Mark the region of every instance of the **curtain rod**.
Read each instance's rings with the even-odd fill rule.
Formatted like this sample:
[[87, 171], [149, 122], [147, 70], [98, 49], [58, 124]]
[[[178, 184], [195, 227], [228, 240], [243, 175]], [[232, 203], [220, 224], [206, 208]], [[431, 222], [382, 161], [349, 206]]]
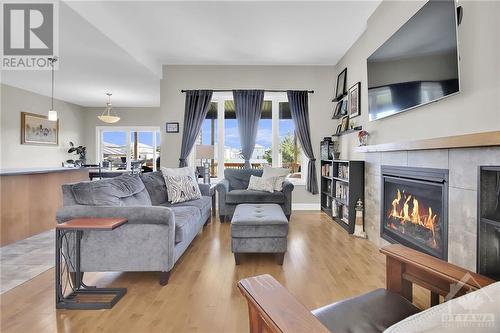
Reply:
[[[231, 92], [234, 90], [222, 89], [214, 89], [213, 92]], [[286, 90], [264, 90], [264, 92], [281, 92], [285, 93], [288, 91]], [[314, 92], [314, 90], [307, 90], [307, 92], [313, 94]], [[185, 89], [181, 90], [181, 93], [184, 93], [188, 90], [183, 90]]]

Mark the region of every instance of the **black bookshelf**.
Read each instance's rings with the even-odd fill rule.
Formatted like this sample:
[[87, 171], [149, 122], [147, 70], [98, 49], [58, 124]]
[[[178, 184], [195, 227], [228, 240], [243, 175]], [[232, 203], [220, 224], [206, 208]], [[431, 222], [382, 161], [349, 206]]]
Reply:
[[344, 228], [350, 234], [354, 233], [355, 219], [355, 207], [359, 198], [364, 202], [364, 161], [332, 160], [334, 159], [321, 159], [321, 189], [320, 193], [321, 199], [321, 210], [327, 214], [330, 218]]

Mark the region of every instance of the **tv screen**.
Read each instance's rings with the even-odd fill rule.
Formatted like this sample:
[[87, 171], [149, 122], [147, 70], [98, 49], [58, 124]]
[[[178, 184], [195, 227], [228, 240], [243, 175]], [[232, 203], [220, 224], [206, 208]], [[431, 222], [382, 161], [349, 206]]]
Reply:
[[457, 30], [456, 7], [454, 0], [430, 0], [407, 22], [367, 59], [369, 120], [371, 121], [383, 118], [441, 99], [459, 92], [459, 73], [457, 39]]

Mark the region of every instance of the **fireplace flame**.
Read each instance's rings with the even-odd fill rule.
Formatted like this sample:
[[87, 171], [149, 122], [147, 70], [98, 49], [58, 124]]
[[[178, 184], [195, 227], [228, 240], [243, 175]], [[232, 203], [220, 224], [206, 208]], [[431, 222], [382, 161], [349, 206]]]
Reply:
[[[392, 202], [392, 208], [388, 213], [389, 218], [397, 219], [403, 226], [408, 223], [420, 226], [431, 231], [432, 235], [431, 246], [435, 248], [438, 247], [436, 239], [436, 231], [437, 223], [439, 219], [437, 214], [434, 214], [430, 206], [426, 209], [425, 205], [421, 206], [419, 200], [414, 196], [410, 194], [401, 194], [401, 192], [398, 188], [396, 197]], [[405, 233], [405, 229], [403, 228], [402, 232]], [[420, 213], [423, 209], [424, 213]]]

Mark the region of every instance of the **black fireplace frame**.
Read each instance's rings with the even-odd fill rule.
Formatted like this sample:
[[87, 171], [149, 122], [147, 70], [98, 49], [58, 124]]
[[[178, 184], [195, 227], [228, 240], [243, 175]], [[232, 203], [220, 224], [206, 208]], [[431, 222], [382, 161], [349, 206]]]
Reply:
[[[447, 169], [410, 167], [381, 165], [381, 171], [380, 224], [380, 237], [391, 243], [398, 243], [447, 261], [448, 258], [448, 212], [449, 206], [448, 195], [449, 173]], [[440, 218], [442, 234], [441, 234], [443, 246], [442, 253], [435, 251], [409, 239], [401, 236], [384, 227], [385, 215], [384, 196], [385, 198], [385, 177], [390, 179], [416, 183], [423, 183], [430, 185], [440, 186], [442, 190], [442, 201], [443, 205]]]

